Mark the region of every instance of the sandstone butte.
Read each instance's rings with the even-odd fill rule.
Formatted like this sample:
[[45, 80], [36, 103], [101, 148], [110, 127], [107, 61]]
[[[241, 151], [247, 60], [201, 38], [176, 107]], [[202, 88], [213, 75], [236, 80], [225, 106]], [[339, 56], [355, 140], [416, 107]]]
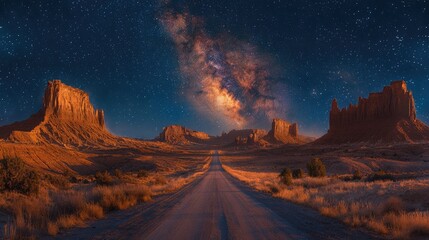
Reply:
[[163, 131], [156, 140], [172, 144], [181, 145], [196, 143], [219, 145], [227, 145], [234, 144], [238, 145], [257, 144], [285, 144], [292, 143], [294, 144], [308, 142], [306, 138], [298, 135], [298, 125], [295, 123], [291, 124], [281, 119], [274, 119], [272, 123], [272, 129], [268, 132], [262, 129], [248, 129], [232, 130], [229, 132], [216, 137], [207, 135], [207, 133], [191, 130], [179, 125], [173, 125], [165, 127]]
[[173, 144], [184, 145], [192, 143], [199, 143], [209, 139], [210, 137], [207, 133], [201, 132], [196, 131], [188, 129], [182, 126], [176, 125], [172, 125], [164, 128], [162, 133], [160, 135], [157, 140], [168, 143]]
[[281, 119], [277, 118], [272, 120], [272, 127], [270, 131], [267, 136], [267, 141], [270, 141], [276, 143], [298, 143], [299, 141], [298, 131], [298, 127], [297, 123], [293, 123], [291, 124], [286, 121], [285, 121]]
[[10, 142], [21, 143], [39, 144], [44, 143], [78, 147], [85, 146], [98, 146], [115, 145], [119, 139], [108, 132], [105, 126], [103, 110], [96, 110], [90, 102], [88, 94], [79, 89], [68, 86], [64, 84], [59, 80], [48, 81], [48, 85], [45, 91], [42, 108], [35, 114], [26, 120], [20, 122], [16, 122], [6, 126], [0, 127], [0, 138]]
[[401, 80], [391, 82], [390, 86], [385, 86], [382, 92], [374, 93], [370, 93], [368, 98], [359, 98], [357, 106], [350, 104], [347, 108], [339, 109], [336, 99], [333, 100], [330, 112], [329, 129], [327, 134], [316, 140], [316, 143], [327, 144], [353, 143], [360, 142], [386, 143], [399, 142], [415, 142], [429, 140], [429, 127], [416, 118], [416, 110], [413, 96], [411, 91], [408, 91], [405, 81]]
[[145, 153], [160, 152], [164, 153], [175, 151], [174, 147], [167, 144], [115, 136], [107, 130], [104, 119], [104, 111], [96, 110], [90, 102], [88, 94], [81, 90], [68, 86], [57, 80], [49, 81], [45, 92], [41, 109], [27, 120], [0, 127], [0, 159], [7, 157], [19, 157], [36, 170], [60, 172], [69, 171], [84, 174], [92, 174], [98, 171], [107, 169], [116, 164], [118, 160], [127, 162], [127, 167], [131, 169], [141, 166], [142, 162], [135, 159], [139, 157], [134, 152]]

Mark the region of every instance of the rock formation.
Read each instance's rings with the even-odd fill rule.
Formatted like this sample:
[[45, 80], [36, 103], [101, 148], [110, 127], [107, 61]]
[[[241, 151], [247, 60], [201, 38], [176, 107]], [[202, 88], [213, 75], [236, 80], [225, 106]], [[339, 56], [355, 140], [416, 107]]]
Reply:
[[166, 142], [172, 144], [180, 144], [201, 143], [205, 141], [210, 139], [209, 135], [203, 132], [200, 132], [188, 129], [182, 126], [176, 125], [172, 125], [164, 128], [162, 133], [160, 135], [157, 140], [164, 142]]
[[266, 136], [267, 132], [265, 130], [261, 129], [243, 129], [239, 130], [232, 130], [228, 133], [224, 134], [220, 137], [218, 137], [218, 141], [222, 142], [225, 144], [229, 144], [233, 142], [237, 145], [254, 144], [256, 144], [260, 142], [264, 136]]
[[117, 138], [109, 133], [105, 128], [104, 115], [103, 110], [95, 110], [90, 102], [88, 94], [81, 90], [65, 85], [59, 80], [54, 80], [49, 82], [45, 91], [42, 109], [37, 113], [26, 120], [14, 123], [6, 126], [0, 127], [0, 137], [13, 142], [28, 143], [53, 143], [61, 145], [78, 146], [114, 145]]
[[239, 136], [237, 136], [235, 140], [235, 144], [238, 145], [244, 145], [248, 144], [248, 138]]
[[93, 106], [91, 105], [88, 94], [81, 90], [76, 88], [73, 88], [64, 84], [59, 80], [56, 80], [49, 82], [44, 96], [43, 109], [47, 118], [56, 118], [60, 120], [69, 121], [79, 123], [84, 123], [90, 125], [94, 125], [100, 128], [104, 129], [104, 114], [103, 110], [95, 110]]
[[282, 119], [274, 119], [272, 125], [272, 129], [268, 132], [262, 129], [248, 129], [232, 130], [227, 133], [223, 132], [221, 136], [210, 136], [205, 133], [191, 130], [182, 126], [176, 125], [169, 126], [164, 128], [163, 131], [156, 140], [173, 144], [179, 144], [179, 145], [195, 143], [201, 143], [209, 145], [227, 146], [234, 145], [253, 145], [284, 144], [288, 143], [299, 144], [308, 142], [312, 139], [298, 135], [298, 127], [296, 123], [290, 124]]
[[282, 144], [291, 143], [298, 143], [299, 141], [298, 131], [298, 127], [297, 123], [295, 123], [291, 124], [281, 119], [276, 118], [278, 119], [273, 119], [272, 126], [272, 127], [267, 136], [266, 135], [266, 140], [270, 142], [277, 143], [284, 143]]
[[339, 109], [336, 99], [334, 99], [331, 107], [328, 133], [316, 141], [318, 143], [337, 143], [360, 142], [411, 142], [425, 140], [429, 140], [429, 127], [416, 118], [416, 112], [414, 100], [411, 91], [408, 91], [405, 81], [392, 81], [390, 86], [385, 86], [382, 92], [376, 93], [370, 93], [368, 98], [359, 98], [357, 106], [350, 104], [348, 108]]

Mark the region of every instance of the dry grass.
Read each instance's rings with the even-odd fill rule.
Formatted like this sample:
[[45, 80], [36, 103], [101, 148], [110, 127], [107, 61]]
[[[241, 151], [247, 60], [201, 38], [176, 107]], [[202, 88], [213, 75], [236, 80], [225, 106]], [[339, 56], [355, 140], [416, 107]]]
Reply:
[[60, 229], [65, 229], [78, 226], [84, 226], [85, 221], [103, 218], [105, 213], [114, 210], [120, 210], [133, 206], [139, 202], [150, 201], [152, 194], [149, 187], [132, 184], [122, 184], [114, 186], [98, 186], [85, 190], [47, 191], [43, 191], [37, 196], [30, 197], [16, 193], [4, 193], [0, 206], [7, 211], [13, 216], [13, 220], [4, 227], [4, 238], [24, 238], [35, 237], [42, 234], [56, 235]]
[[208, 168], [210, 163], [210, 159], [206, 158], [205, 163], [192, 173], [186, 176], [176, 177], [167, 177], [159, 173], [150, 175], [142, 179], [129, 176], [124, 177], [125, 180], [114, 185], [98, 185], [94, 184], [86, 185], [76, 185], [70, 189], [66, 190], [62, 189], [55, 189], [43, 187], [38, 195], [29, 196], [12, 192], [7, 192], [0, 194], [0, 210], [7, 212], [11, 220], [3, 226], [3, 231], [0, 232], [0, 239], [27, 239], [36, 238], [42, 235], [48, 235], [55, 236], [63, 229], [80, 226], [84, 226], [86, 221], [99, 219], [104, 217], [107, 212], [118, 210], [122, 210], [134, 206], [139, 203], [150, 201], [154, 195], [169, 193], [176, 190], [193, 181], [197, 177], [203, 174]]
[[429, 213], [426, 206], [422, 205], [425, 201], [417, 197], [410, 197], [405, 200], [403, 199], [404, 193], [412, 193], [417, 196], [426, 194], [429, 187], [429, 179], [413, 180], [406, 180], [394, 182], [384, 182], [380, 181], [372, 182], [345, 182], [337, 178], [311, 178], [293, 179], [293, 185], [289, 187], [279, 183], [278, 173], [262, 172], [253, 172], [237, 170], [227, 166], [223, 166], [226, 171], [236, 178], [259, 190], [271, 193], [274, 196], [317, 209], [323, 215], [339, 219], [348, 224], [355, 227], [365, 227], [374, 231], [396, 238], [406, 239], [418, 236], [429, 236]]

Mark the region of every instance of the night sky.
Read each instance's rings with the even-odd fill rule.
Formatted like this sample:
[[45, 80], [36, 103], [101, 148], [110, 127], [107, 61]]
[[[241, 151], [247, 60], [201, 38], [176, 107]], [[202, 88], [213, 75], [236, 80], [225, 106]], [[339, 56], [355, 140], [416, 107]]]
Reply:
[[272, 116], [298, 122], [302, 133], [313, 135], [322, 135], [328, 128], [328, 114], [332, 99], [337, 97], [340, 107], [356, 102], [359, 96], [367, 97], [369, 92], [380, 91], [393, 80], [404, 79], [414, 94], [418, 118], [429, 124], [429, 1], [359, 1], [255, 0], [155, 1], [85, 0], [78, 1], [22, 0], [0, 0], [0, 125], [25, 119], [41, 107], [43, 91], [48, 80], [61, 79], [64, 83], [87, 91], [94, 105], [105, 110], [107, 126], [113, 133], [124, 136], [151, 138], [158, 134], [165, 125], [178, 124], [217, 135], [232, 128], [261, 127], [269, 129]]

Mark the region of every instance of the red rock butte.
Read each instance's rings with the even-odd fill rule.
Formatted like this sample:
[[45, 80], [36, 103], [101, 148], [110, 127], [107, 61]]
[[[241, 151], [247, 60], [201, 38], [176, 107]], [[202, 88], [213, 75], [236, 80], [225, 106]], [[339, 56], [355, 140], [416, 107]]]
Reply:
[[230, 146], [233, 145], [256, 145], [279, 144], [300, 144], [309, 142], [311, 139], [307, 137], [298, 135], [298, 127], [297, 123], [290, 124], [289, 122], [281, 119], [273, 119], [271, 130], [268, 132], [262, 129], [246, 129], [232, 130], [227, 133], [224, 133], [220, 136], [210, 136], [206, 133], [192, 130], [178, 125], [173, 125], [165, 127], [160, 135], [155, 140], [172, 144], [180, 145], [184, 145], [196, 143], [212, 145]]
[[114, 145], [117, 138], [108, 132], [105, 127], [104, 116], [103, 110], [96, 110], [90, 102], [88, 94], [79, 89], [68, 86], [64, 84], [59, 80], [49, 81], [44, 96], [42, 109], [37, 113], [26, 120], [14, 123], [6, 126], [0, 127], [0, 138], [13, 142], [26, 143], [53, 143], [61, 145], [79, 146], [102, 145]]
[[171, 144], [175, 144], [184, 145], [189, 144], [193, 142], [201, 143], [202, 142], [209, 139], [210, 137], [207, 133], [195, 131], [178, 125], [172, 125], [164, 128], [162, 133], [159, 136], [157, 140]]
[[330, 115], [329, 128], [328, 133], [315, 142], [324, 144], [335, 143], [370, 142], [390, 143], [391, 142], [412, 142], [429, 140], [429, 127], [416, 118], [416, 110], [413, 96], [411, 91], [408, 91], [405, 81], [401, 80], [391, 82], [390, 86], [385, 86], [382, 92], [376, 93], [370, 93], [368, 98], [359, 98], [357, 106], [350, 104], [347, 108], [339, 109], [336, 99], [333, 100]]
[[267, 140], [272, 141], [278, 143], [294, 143], [298, 142], [298, 127], [297, 123], [293, 123], [291, 124], [281, 119], [275, 118], [277, 119], [273, 119], [272, 123], [272, 127], [269, 133], [268, 132]]

